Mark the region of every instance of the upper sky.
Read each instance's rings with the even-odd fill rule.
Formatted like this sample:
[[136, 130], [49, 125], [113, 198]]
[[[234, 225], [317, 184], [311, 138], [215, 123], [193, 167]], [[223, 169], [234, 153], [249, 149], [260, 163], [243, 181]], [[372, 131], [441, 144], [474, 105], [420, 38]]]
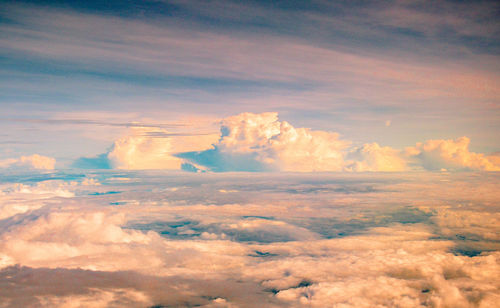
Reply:
[[102, 154], [132, 126], [154, 127], [179, 136], [207, 136], [219, 132], [219, 120], [244, 112], [278, 112], [281, 120], [296, 126], [339, 133], [341, 137], [356, 146], [371, 142], [400, 149], [431, 139], [455, 139], [466, 135], [471, 141], [470, 150], [487, 154], [500, 151], [498, 135], [500, 127], [500, 3], [496, 1], [128, 1], [127, 1], [2, 1], [0, 11], [0, 160], [36, 153], [56, 158], [62, 166], [67, 166], [80, 157]]

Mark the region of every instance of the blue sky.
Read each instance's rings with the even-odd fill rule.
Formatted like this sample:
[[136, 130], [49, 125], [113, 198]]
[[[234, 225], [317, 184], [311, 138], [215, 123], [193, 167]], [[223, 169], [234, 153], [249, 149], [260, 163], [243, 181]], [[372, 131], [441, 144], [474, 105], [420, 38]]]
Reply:
[[[171, 123], [184, 124], [173, 129], [173, 133], [217, 132], [219, 120], [244, 112], [278, 112], [281, 119], [300, 127], [337, 132], [356, 146], [372, 142], [401, 149], [429, 139], [455, 139], [465, 135], [471, 139], [470, 150], [487, 154], [498, 151], [499, 95], [499, 5], [493, 1], [462, 2], [458, 1], [417, 2], [395, 1], [380, 2], [278, 1], [271, 4], [265, 1], [105, 1], [14, 1], [5, 3], [0, 10], [0, 109], [0, 141], [3, 145], [0, 156], [6, 158], [37, 153], [56, 158], [62, 167], [83, 156], [94, 156], [106, 152], [119, 137], [127, 133], [115, 123], [141, 123], [145, 125]], [[80, 123], [95, 119], [100, 125]], [[52, 120], [77, 120], [71, 123]]]

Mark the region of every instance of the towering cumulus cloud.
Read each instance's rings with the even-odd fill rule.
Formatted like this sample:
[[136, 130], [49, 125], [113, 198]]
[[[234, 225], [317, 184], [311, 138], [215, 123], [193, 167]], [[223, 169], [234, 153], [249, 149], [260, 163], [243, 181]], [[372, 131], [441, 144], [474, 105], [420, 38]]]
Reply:
[[40, 170], [53, 170], [55, 166], [56, 160], [53, 158], [36, 154], [28, 156], [22, 156], [18, 158], [14, 158], [10, 159], [0, 160], [0, 168], [19, 169], [27, 169], [31, 170], [35, 169]]
[[348, 146], [348, 142], [340, 140], [337, 133], [321, 131], [314, 131], [307, 128], [295, 128], [286, 121], [278, 121], [278, 113], [265, 113], [259, 114], [244, 113], [224, 119], [221, 124], [221, 136], [219, 141], [214, 145], [213, 149], [196, 153], [184, 153], [179, 156], [201, 165], [207, 165], [214, 171], [241, 170], [251, 171], [272, 170], [304, 172], [321, 171], [342, 171], [344, 163], [342, 151]]

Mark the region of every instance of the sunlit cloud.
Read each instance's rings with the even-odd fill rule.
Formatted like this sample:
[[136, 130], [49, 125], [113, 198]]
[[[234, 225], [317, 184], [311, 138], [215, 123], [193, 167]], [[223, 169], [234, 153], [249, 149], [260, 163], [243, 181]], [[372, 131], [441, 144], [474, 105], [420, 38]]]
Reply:
[[[0, 224], [0, 294], [10, 306], [22, 305], [62, 306], [71, 302], [95, 306], [121, 305], [140, 306], [195, 304], [210, 307], [219, 303], [244, 306], [249, 303], [268, 306], [303, 306], [322, 307], [330, 305], [364, 306], [383, 305], [415, 306], [436, 305], [460, 306], [489, 305], [497, 300], [498, 274], [498, 216], [494, 213], [498, 196], [490, 193], [498, 188], [496, 176], [480, 177], [475, 174], [423, 173], [413, 176], [355, 175], [347, 178], [338, 174], [324, 174], [318, 177], [288, 174], [285, 180], [279, 173], [259, 175], [189, 174], [178, 175], [123, 173], [92, 174], [74, 181], [42, 181], [37, 184], [12, 184], [2, 187], [0, 205], [5, 206], [14, 200], [25, 210], [4, 212]], [[122, 183], [107, 180], [124, 175], [139, 181]], [[108, 205], [120, 195], [130, 203]], [[222, 197], [232, 194], [233, 200], [216, 199], [217, 192]], [[34, 288], [41, 280], [46, 282], [43, 287]], [[364, 185], [371, 185], [373, 190], [365, 191]], [[456, 198], [469, 204], [466, 209]], [[308, 190], [321, 185], [321, 191]], [[178, 189], [158, 190], [161, 186]], [[428, 193], [418, 199], [423, 189]]]
[[173, 133], [163, 130], [145, 127], [132, 129], [129, 135], [115, 141], [109, 152], [94, 158], [80, 158], [73, 166], [86, 168], [157, 169], [224, 172], [229, 171], [270, 171], [315, 172], [339, 171], [356, 172], [396, 172], [416, 170], [449, 170], [453, 171], [470, 170], [498, 171], [500, 167], [494, 155], [489, 156], [469, 151], [470, 138], [464, 137], [453, 140], [431, 140], [400, 150], [374, 143], [352, 146], [352, 141], [341, 139], [338, 133], [294, 127], [288, 122], [278, 120], [278, 114], [269, 112], [260, 114], [244, 113], [223, 119], [220, 123], [220, 134], [207, 133], [205, 134]]
[[53, 158], [37, 154], [35, 154], [28, 156], [22, 156], [18, 158], [15, 158], [0, 160], [0, 168], [11, 168], [28, 169], [49, 170], [53, 170], [55, 166], [56, 160]]
[[468, 169], [475, 170], [500, 171], [500, 165], [497, 164], [498, 159], [488, 157], [483, 154], [471, 152], [469, 150], [470, 139], [466, 137], [462, 137], [455, 140], [429, 140], [423, 143], [419, 143], [414, 147], [407, 148], [406, 151], [410, 156], [417, 158], [424, 168], [430, 170], [450, 169], [455, 170]]

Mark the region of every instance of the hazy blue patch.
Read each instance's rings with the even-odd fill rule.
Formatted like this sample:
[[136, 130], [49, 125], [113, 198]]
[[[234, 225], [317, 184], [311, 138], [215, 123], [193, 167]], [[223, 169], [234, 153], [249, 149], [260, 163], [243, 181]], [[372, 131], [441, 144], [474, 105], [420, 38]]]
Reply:
[[107, 157], [107, 153], [103, 153], [95, 157], [81, 157], [77, 159], [77, 160], [73, 162], [72, 167], [76, 168], [85, 169], [110, 169], [112, 168], [111, 163]]
[[418, 209], [410, 207], [404, 207], [389, 211], [365, 211], [361, 212], [362, 216], [358, 218], [345, 219], [341, 219], [334, 217], [323, 217], [299, 218], [287, 220], [290, 223], [302, 227], [319, 234], [326, 238], [334, 238], [355, 235], [359, 234], [371, 228], [378, 227], [385, 227], [397, 223], [406, 224], [423, 223], [430, 224], [430, 218], [432, 214], [424, 212]]
[[158, 233], [163, 236], [170, 238], [183, 239], [190, 238], [195, 236], [199, 236], [203, 232], [204, 228], [199, 226], [199, 222], [195, 221], [185, 220], [179, 221], [156, 221], [144, 223], [131, 223], [127, 224], [126, 228], [144, 231], [154, 231]]
[[117, 194], [122, 193], [122, 191], [109, 191], [105, 192], [94, 192], [87, 194], [89, 195], [98, 196], [102, 195], [106, 195]]
[[42, 182], [51, 180], [72, 181], [77, 181], [82, 179], [86, 177], [86, 175], [81, 173], [68, 173], [64, 171], [60, 171], [42, 172], [43, 173], [29, 171], [31, 172], [18, 172], [12, 173], [6, 172], [4, 173], [0, 173], [0, 183], [27, 183], [25, 184]]
[[267, 220], [275, 220], [275, 218], [274, 217], [260, 216], [242, 216], [242, 218], [246, 219], [250, 218], [254, 218]]
[[247, 172], [259, 172], [272, 171], [269, 166], [264, 165], [256, 159], [257, 155], [256, 153], [242, 154], [230, 154], [221, 152], [216, 146], [215, 148], [203, 151], [193, 152], [188, 152], [176, 154], [177, 157], [185, 159], [193, 163], [206, 167], [210, 170], [216, 172], [240, 171]]
[[127, 202], [121, 201], [117, 202], [110, 202], [109, 205], [117, 206], [118, 205], [123, 205], [127, 204]]

